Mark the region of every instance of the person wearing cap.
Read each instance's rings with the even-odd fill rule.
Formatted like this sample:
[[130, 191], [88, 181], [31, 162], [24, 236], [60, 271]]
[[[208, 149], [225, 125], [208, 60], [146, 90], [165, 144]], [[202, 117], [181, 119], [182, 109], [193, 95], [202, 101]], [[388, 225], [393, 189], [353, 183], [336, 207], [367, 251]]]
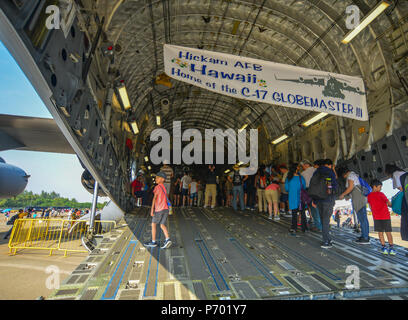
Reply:
[[[305, 179], [306, 187], [306, 192], [310, 185], [310, 181], [316, 169], [309, 160], [304, 160], [300, 162], [300, 165], [302, 169], [301, 176]], [[317, 207], [310, 206], [309, 208], [312, 218], [314, 226], [314, 230], [313, 228], [312, 231], [322, 230], [322, 227], [319, 212]]]
[[156, 186], [153, 191], [154, 195], [152, 203], [151, 211], [152, 221], [152, 239], [150, 242], [146, 242], [144, 246], [151, 247], [157, 247], [158, 245], [156, 240], [157, 224], [159, 224], [165, 236], [165, 241], [161, 247], [163, 249], [170, 247], [171, 243], [168, 231], [166, 225], [165, 226], [169, 213], [169, 209], [167, 193], [164, 184], [167, 176], [165, 172], [160, 172], [156, 174]]

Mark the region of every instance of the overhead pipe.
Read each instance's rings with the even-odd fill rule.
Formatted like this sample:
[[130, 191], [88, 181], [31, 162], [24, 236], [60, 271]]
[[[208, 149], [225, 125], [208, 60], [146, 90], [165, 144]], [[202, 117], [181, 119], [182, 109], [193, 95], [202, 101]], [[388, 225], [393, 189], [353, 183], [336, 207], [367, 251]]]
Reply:
[[345, 131], [344, 119], [341, 117], [337, 117], [337, 118], [340, 134], [343, 158], [345, 161], [348, 156], [348, 150], [347, 139]]
[[97, 33], [94, 40], [92, 44], [91, 50], [89, 56], [85, 62], [83, 69], [82, 75], [82, 79], [84, 83], [85, 82], [88, 75], [93, 58], [94, 55], [102, 33], [103, 26], [105, 21], [105, 17], [103, 17], [98, 27]]

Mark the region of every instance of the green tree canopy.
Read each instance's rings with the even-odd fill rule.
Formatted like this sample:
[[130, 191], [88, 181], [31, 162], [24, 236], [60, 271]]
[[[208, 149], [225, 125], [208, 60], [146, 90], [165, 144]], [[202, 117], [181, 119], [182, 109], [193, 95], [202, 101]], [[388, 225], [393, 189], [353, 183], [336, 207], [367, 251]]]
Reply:
[[[91, 208], [91, 202], [80, 203], [75, 199], [71, 199], [61, 197], [61, 195], [55, 192], [50, 192], [50, 193], [43, 191], [39, 194], [35, 194], [30, 191], [25, 191], [14, 198], [0, 200], [0, 208], [22, 208], [31, 206], [34, 207], [65, 207], [76, 208], [80, 209]], [[97, 205], [98, 209], [103, 208], [107, 203], [106, 201], [105, 203]]]

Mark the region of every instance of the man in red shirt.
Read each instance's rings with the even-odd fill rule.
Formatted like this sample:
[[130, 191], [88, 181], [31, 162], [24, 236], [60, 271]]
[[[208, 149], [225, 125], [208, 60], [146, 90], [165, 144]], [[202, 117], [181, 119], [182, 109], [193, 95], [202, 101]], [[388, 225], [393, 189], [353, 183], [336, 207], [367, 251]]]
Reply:
[[144, 184], [139, 180], [141, 180], [141, 176], [139, 174], [136, 179], [132, 182], [131, 186], [132, 190], [132, 195], [136, 200], [136, 204], [139, 208], [142, 204], [142, 199], [143, 195], [142, 193], [142, 189], [144, 186]]
[[[385, 254], [395, 255], [396, 253], [393, 247], [393, 240], [391, 232], [392, 232], [391, 219], [388, 207], [391, 207], [391, 202], [387, 198], [381, 191], [382, 185], [381, 181], [377, 180], [373, 180], [371, 184], [372, 192], [368, 195], [367, 200], [370, 206], [373, 215], [374, 223], [374, 231], [378, 232], [380, 241], [382, 245], [382, 253]], [[386, 233], [389, 244], [389, 249], [387, 250], [384, 237], [384, 232]]]
[[160, 172], [156, 174], [156, 182], [157, 186], [153, 189], [154, 197], [152, 203], [151, 213], [152, 219], [152, 241], [145, 243], [145, 246], [150, 247], [156, 247], [159, 245], [156, 241], [156, 228], [157, 224], [159, 224], [166, 238], [164, 244], [160, 247], [163, 249], [170, 247], [171, 242], [167, 228], [165, 224], [167, 220], [169, 214], [169, 210], [168, 199], [164, 182], [166, 178], [166, 174], [164, 172]]

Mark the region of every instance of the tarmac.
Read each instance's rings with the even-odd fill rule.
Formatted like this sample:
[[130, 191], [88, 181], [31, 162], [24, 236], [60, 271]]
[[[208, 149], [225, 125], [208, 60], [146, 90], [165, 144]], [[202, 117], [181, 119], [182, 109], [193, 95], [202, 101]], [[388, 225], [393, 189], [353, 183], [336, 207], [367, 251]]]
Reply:
[[52, 282], [50, 276], [55, 275], [55, 271], [59, 269], [59, 282], [61, 283], [65, 280], [88, 254], [72, 254], [65, 258], [62, 253], [56, 252], [51, 256], [42, 251], [34, 250], [25, 250], [19, 251], [17, 255], [9, 255], [8, 240], [3, 240], [5, 233], [12, 227], [7, 225], [3, 215], [0, 218], [0, 285], [0, 300], [33, 300], [47, 297], [55, 291], [58, 280], [54, 276]]
[[[381, 254], [379, 241], [373, 238], [370, 245], [363, 246], [353, 243], [356, 235], [353, 231], [332, 226], [332, 234], [334, 238], [334, 248], [327, 250], [320, 248], [322, 234], [313, 232], [304, 233], [300, 232], [295, 237], [288, 233], [290, 218], [283, 218], [279, 221], [271, 221], [264, 215], [249, 211], [235, 212], [229, 208], [203, 209], [205, 208], [175, 208], [173, 215], [169, 217], [168, 226], [173, 244], [169, 249], [145, 248], [142, 243], [151, 239], [151, 219], [148, 208], [142, 208], [126, 215], [117, 228], [104, 236], [95, 250], [89, 255], [71, 255], [66, 258], [57, 253], [50, 257], [47, 253], [24, 250], [13, 256], [9, 256], [6, 240], [0, 240], [0, 282], [2, 287], [0, 299], [36, 299], [41, 296], [53, 300], [188, 300], [203, 299], [207, 300], [262, 299], [375, 299], [408, 300], [408, 251], [403, 247], [397, 245], [397, 256], [385, 256]], [[60, 271], [60, 285], [58, 289], [50, 289], [50, 274], [45, 272], [54, 269], [56, 265]], [[350, 282], [350, 265], [359, 270], [359, 283]], [[2, 224], [0, 230], [0, 238], [9, 227]], [[398, 216], [393, 223], [397, 229]], [[165, 240], [159, 231], [160, 241]], [[372, 217], [368, 218], [372, 225]]]

